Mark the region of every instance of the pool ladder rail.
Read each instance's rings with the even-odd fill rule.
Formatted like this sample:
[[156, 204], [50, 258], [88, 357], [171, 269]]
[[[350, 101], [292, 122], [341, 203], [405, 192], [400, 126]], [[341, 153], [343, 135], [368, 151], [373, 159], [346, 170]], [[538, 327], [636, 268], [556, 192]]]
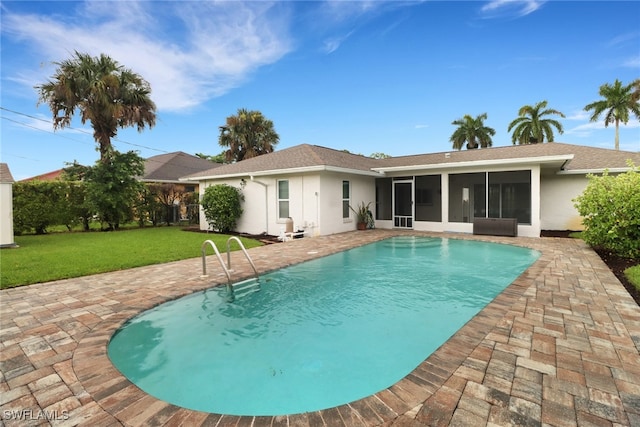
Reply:
[[[212, 247], [219, 262], [227, 278], [227, 288], [229, 296], [229, 302], [233, 302], [236, 298], [247, 295], [260, 290], [260, 284], [257, 270], [252, 260], [243, 244], [239, 238], [235, 236], [230, 236], [226, 243], [227, 251], [227, 263], [225, 264], [219, 251], [215, 243], [211, 240], [205, 240], [201, 247], [203, 272], [201, 277], [208, 277], [206, 261], [206, 248], [208, 244]], [[232, 283], [231, 272], [231, 241], [236, 241], [246, 258], [249, 262], [254, 272], [254, 277], [236, 283]]]

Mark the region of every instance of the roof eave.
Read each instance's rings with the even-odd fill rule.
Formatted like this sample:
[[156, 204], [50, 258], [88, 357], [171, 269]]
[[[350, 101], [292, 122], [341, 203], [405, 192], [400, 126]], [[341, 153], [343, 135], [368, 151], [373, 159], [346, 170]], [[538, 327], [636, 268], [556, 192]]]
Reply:
[[601, 168], [585, 169], [563, 170], [557, 172], [558, 175], [578, 175], [597, 174], [601, 174], [606, 171], [610, 173], [623, 173], [627, 172], [632, 169], [628, 167], [621, 168], [620, 167], [616, 168]]
[[449, 169], [471, 168], [481, 166], [502, 166], [528, 164], [556, 164], [561, 165], [565, 162], [572, 160], [574, 157], [573, 153], [567, 155], [545, 156], [535, 157], [517, 158], [486, 160], [480, 160], [431, 164], [412, 165], [404, 166], [385, 167], [373, 168], [373, 170], [383, 173], [422, 170]]
[[214, 180], [235, 178], [268, 176], [279, 175], [285, 175], [318, 172], [335, 172], [340, 173], [362, 175], [367, 176], [378, 177], [382, 174], [376, 171], [368, 170], [354, 169], [323, 165], [318, 165], [314, 166], [310, 166], [282, 169], [276, 169], [251, 172], [241, 172], [228, 174], [214, 175], [206, 175], [194, 177], [184, 177], [179, 179], [182, 181], [193, 181]]
[[146, 178], [142, 179], [139, 179], [140, 182], [151, 183], [166, 183], [181, 184], [182, 179], [175, 180], [159, 179], [153, 179]]

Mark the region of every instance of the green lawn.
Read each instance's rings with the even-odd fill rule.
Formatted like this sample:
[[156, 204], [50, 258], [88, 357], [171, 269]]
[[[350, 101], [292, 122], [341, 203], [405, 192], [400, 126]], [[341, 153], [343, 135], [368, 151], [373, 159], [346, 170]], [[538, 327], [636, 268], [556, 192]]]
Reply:
[[635, 266], [627, 268], [624, 272], [625, 275], [628, 279], [635, 287], [637, 289], [640, 291], [640, 264]]
[[[214, 241], [222, 254], [226, 251], [226, 242], [229, 236], [184, 231], [179, 227], [150, 227], [112, 232], [89, 232], [55, 233], [39, 236], [35, 235], [15, 236], [18, 249], [1, 249], [0, 254], [0, 287], [5, 288], [124, 269], [173, 261], [201, 256], [201, 245], [207, 239]], [[242, 238], [243, 245], [247, 248], [262, 245], [259, 241]], [[212, 249], [208, 246], [206, 254], [213, 254]], [[231, 249], [238, 249], [238, 245], [234, 242]]]

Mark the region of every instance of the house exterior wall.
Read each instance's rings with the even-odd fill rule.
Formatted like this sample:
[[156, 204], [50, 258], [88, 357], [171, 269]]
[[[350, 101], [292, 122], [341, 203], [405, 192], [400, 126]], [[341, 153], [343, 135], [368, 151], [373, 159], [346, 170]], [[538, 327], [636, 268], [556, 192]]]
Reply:
[[574, 231], [585, 230], [582, 222], [582, 218], [574, 206], [572, 200], [581, 194], [586, 188], [588, 184], [588, 180], [585, 175], [567, 175], [545, 174], [542, 178], [540, 194], [541, 194], [541, 230], [570, 230]]
[[[375, 188], [373, 178], [334, 173], [323, 172], [292, 175], [274, 175], [251, 178], [245, 176], [243, 184], [240, 178], [202, 181], [201, 198], [208, 186], [219, 184], [226, 184], [241, 189], [244, 196], [243, 213], [237, 224], [236, 231], [251, 234], [259, 234], [280, 235], [286, 226], [286, 218], [279, 218], [277, 192], [278, 180], [285, 180], [289, 181], [289, 216], [293, 219], [295, 230], [304, 229], [307, 236], [314, 236], [332, 234], [356, 229], [355, 216], [352, 211], [348, 219], [342, 219], [342, 183], [344, 179], [350, 182], [352, 205], [365, 201], [375, 201]], [[209, 225], [201, 208], [200, 213], [200, 230], [209, 230]]]
[[[290, 214], [296, 229], [304, 229], [307, 236], [328, 235], [356, 229], [355, 214], [350, 211], [349, 218], [342, 218], [342, 180], [349, 181], [351, 190], [350, 205], [354, 207], [361, 202], [372, 202], [371, 209], [375, 216], [375, 177], [327, 172], [291, 175], [276, 175], [257, 177], [253, 180], [246, 176], [243, 191], [245, 198], [243, 205], [244, 213], [238, 222], [237, 231], [253, 234], [267, 233], [271, 235], [279, 235], [286, 225], [285, 219], [278, 219], [277, 182], [281, 179], [289, 180], [290, 202]], [[521, 170], [529, 170], [531, 174], [531, 224], [518, 224], [518, 236], [539, 237], [541, 230], [583, 230], [582, 219], [573, 205], [573, 199], [582, 193], [588, 184], [588, 179], [583, 175], [558, 175], [556, 169], [541, 169], [538, 164], [509, 167], [475, 168], [460, 168], [453, 170], [435, 170], [412, 171], [410, 176], [431, 175], [441, 174], [441, 199], [442, 221], [413, 221], [413, 229], [422, 231], [473, 233], [473, 222], [450, 222], [449, 179], [451, 174], [486, 172], [501, 172]], [[241, 178], [202, 182], [202, 195], [206, 186], [222, 183], [241, 188]], [[376, 228], [393, 229], [393, 222], [388, 220], [376, 220]], [[202, 210], [200, 216], [200, 229], [209, 229]]]
[[349, 218], [343, 218], [342, 199], [342, 189], [343, 181], [349, 181], [350, 185], [350, 199], [349, 204], [355, 209], [362, 201], [366, 204], [371, 202], [371, 211], [374, 212], [375, 192], [375, 185], [374, 178], [354, 175], [338, 174], [323, 174], [321, 181], [320, 204], [320, 234], [324, 235], [356, 230], [356, 217], [353, 211], [349, 210]]

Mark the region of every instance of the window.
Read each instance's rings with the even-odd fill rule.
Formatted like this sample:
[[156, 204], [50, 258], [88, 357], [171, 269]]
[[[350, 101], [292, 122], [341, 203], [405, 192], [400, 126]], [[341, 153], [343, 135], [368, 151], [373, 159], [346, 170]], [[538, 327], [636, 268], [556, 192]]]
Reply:
[[461, 222], [468, 223], [473, 222], [474, 217], [486, 217], [485, 202], [485, 187], [486, 173], [467, 173], [463, 174], [453, 174], [449, 175], [449, 222]]
[[350, 217], [350, 181], [342, 181], [342, 208], [343, 220]]
[[519, 224], [531, 224], [531, 170], [525, 170], [518, 171], [456, 174], [449, 175], [449, 222], [473, 222], [473, 218], [517, 218]]
[[489, 173], [489, 218], [517, 218], [519, 224], [531, 224], [531, 171], [520, 171]]
[[392, 220], [392, 178], [376, 178], [376, 205], [375, 214], [377, 220]]
[[415, 219], [418, 221], [429, 221], [440, 222], [442, 219], [441, 196], [441, 175], [428, 175], [426, 176], [415, 176]]
[[289, 208], [289, 180], [279, 180], [277, 188], [278, 190], [278, 219], [285, 219], [290, 217]]

